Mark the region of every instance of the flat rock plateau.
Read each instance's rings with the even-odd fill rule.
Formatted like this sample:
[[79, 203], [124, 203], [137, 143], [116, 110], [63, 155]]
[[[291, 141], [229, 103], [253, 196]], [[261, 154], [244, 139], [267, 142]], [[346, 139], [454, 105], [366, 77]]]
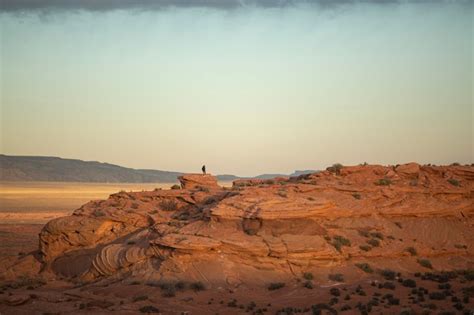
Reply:
[[471, 314], [474, 309], [474, 166], [425, 166], [412, 163], [397, 166], [364, 165], [345, 167], [334, 166], [325, 171], [296, 177], [265, 180], [236, 180], [232, 188], [220, 187], [212, 175], [190, 174], [180, 176], [181, 188], [138, 192], [118, 192], [107, 199], [90, 201], [68, 216], [51, 220], [40, 230], [38, 250], [0, 260], [0, 314], [127, 314], [150, 313], [175, 314]]

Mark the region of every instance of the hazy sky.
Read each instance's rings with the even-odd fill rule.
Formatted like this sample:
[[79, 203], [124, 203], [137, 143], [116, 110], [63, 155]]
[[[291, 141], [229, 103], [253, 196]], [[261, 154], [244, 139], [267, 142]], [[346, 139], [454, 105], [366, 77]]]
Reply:
[[1, 24], [1, 153], [17, 155], [45, 155], [103, 161], [133, 167], [197, 172], [204, 162], [211, 172], [244, 175], [275, 172], [289, 173], [296, 169], [320, 169], [333, 163], [354, 164], [362, 162], [392, 164], [414, 161], [429, 163], [474, 162], [473, 99], [473, 5], [471, 1], [378, 1], [384, 3], [341, 1], [335, 6], [325, 1], [272, 6], [271, 0], [254, 5], [240, 5], [240, 1], [224, 1], [227, 5], [214, 6], [215, 1], [202, 0], [192, 7], [182, 0], [180, 7], [151, 6], [149, 1], [104, 1], [101, 7], [93, 7], [94, 1], [5, 1], [0, 14]]

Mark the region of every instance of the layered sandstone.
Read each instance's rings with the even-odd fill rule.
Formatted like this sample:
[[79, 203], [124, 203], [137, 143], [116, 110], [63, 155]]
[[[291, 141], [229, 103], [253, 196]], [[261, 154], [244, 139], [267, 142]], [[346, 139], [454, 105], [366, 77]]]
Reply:
[[[210, 285], [217, 284], [237, 285], [242, 282], [253, 283], [263, 279], [300, 276], [302, 271], [382, 258], [413, 260], [405, 248], [413, 246], [422, 257], [456, 257], [452, 262], [460, 268], [472, 261], [474, 241], [474, 166], [422, 166], [412, 163], [393, 167], [372, 165], [345, 167], [335, 173], [327, 171], [292, 178], [258, 181], [236, 181], [232, 189], [220, 187], [211, 175], [185, 175], [180, 178], [183, 189], [112, 194], [107, 200], [91, 201], [75, 211], [73, 215], [50, 221], [40, 234], [40, 251], [43, 270], [68, 278], [78, 278], [86, 281], [110, 277], [119, 278], [131, 277], [147, 279], [194, 279], [204, 281]], [[375, 237], [378, 244], [367, 249], [367, 242]], [[341, 238], [348, 240], [350, 244], [337, 244]], [[447, 267], [434, 265], [434, 269]]]

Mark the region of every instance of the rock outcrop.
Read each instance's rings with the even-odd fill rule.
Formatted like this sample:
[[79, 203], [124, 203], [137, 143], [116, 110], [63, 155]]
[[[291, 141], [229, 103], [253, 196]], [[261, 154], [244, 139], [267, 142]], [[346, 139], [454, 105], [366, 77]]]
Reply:
[[[192, 174], [180, 177], [183, 189], [112, 194], [107, 200], [89, 202], [69, 216], [53, 220], [46, 225], [40, 235], [40, 249], [44, 269], [66, 278], [79, 278], [86, 281], [109, 277], [119, 278], [130, 277], [149, 279], [192, 279], [204, 281], [210, 285], [235, 285], [285, 277], [298, 277], [303, 271], [380, 258], [414, 260], [406, 248], [413, 247], [422, 257], [459, 257], [451, 262], [462, 267], [474, 254], [474, 236], [472, 232], [474, 220], [474, 166], [422, 166], [412, 163], [393, 167], [372, 165], [344, 167], [336, 173], [327, 171], [295, 177], [270, 180], [236, 181], [233, 188], [219, 187], [213, 176]], [[435, 269], [446, 267], [440, 263]]]
[[217, 179], [213, 176], [209, 174], [185, 174], [187, 175], [179, 176], [178, 178], [181, 184], [182, 188], [187, 189], [217, 188], [219, 187], [217, 183]]

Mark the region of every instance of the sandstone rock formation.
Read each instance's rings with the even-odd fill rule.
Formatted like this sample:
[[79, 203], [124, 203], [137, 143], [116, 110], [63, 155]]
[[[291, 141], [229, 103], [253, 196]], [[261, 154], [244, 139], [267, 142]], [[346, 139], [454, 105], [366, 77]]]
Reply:
[[219, 187], [213, 176], [192, 174], [180, 177], [183, 189], [112, 194], [107, 200], [91, 201], [75, 211], [73, 215], [49, 221], [40, 234], [40, 247], [42, 270], [69, 279], [88, 281], [106, 278], [200, 280], [210, 286], [256, 284], [273, 279], [299, 277], [304, 271], [321, 269], [364, 261], [374, 263], [379, 259], [406, 261], [406, 270], [421, 268], [407, 247], [415, 248], [419, 256], [433, 259], [435, 269], [472, 267], [474, 250], [474, 166], [422, 166], [413, 163], [394, 167], [372, 165], [344, 167], [337, 174], [327, 171], [297, 177], [266, 180], [236, 181], [233, 188]]
[[182, 188], [186, 189], [201, 188], [205, 187], [206, 188], [218, 188], [217, 179], [213, 176], [209, 174], [185, 174], [187, 175], [179, 176], [178, 178], [181, 183], [182, 187]]

